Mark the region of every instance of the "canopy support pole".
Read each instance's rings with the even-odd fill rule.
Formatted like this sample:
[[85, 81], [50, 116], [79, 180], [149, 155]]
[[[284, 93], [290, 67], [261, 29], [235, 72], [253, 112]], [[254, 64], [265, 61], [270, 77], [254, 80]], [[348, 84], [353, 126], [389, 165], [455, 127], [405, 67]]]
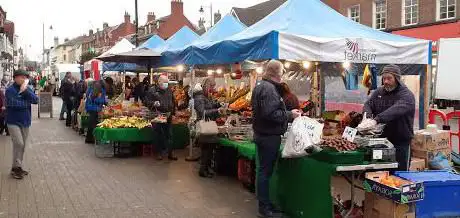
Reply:
[[194, 147], [196, 139], [195, 134], [196, 136], [195, 126], [195, 122], [193, 114], [195, 114], [194, 108], [193, 95], [193, 89], [195, 85], [195, 70], [193, 66], [190, 68], [191, 76], [190, 87], [189, 91], [190, 99], [191, 97], [193, 103], [189, 105], [191, 112], [192, 116], [190, 120], [189, 121], [189, 129], [190, 133], [189, 152], [188, 156], [184, 159], [187, 161], [198, 161], [200, 157], [200, 155], [198, 155], [194, 154]]
[[431, 65], [426, 65], [426, 70], [421, 72], [420, 77], [420, 86], [419, 107], [419, 129], [423, 129], [426, 127], [428, 119], [429, 101], [429, 84], [431, 72]]

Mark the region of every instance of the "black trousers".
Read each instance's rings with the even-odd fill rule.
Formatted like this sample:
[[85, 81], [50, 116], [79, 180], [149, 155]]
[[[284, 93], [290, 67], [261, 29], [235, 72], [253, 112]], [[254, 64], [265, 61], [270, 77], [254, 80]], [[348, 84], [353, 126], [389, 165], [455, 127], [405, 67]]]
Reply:
[[396, 161], [398, 162], [398, 166], [397, 170], [400, 171], [409, 171], [411, 159], [410, 144], [410, 142], [401, 142], [403, 143], [394, 144], [394, 145], [396, 149]]
[[154, 130], [156, 133], [158, 138], [157, 141], [157, 148], [156, 150], [158, 154], [163, 155], [168, 154], [169, 156], [172, 152], [172, 143], [171, 139], [172, 131], [171, 124], [169, 123], [158, 123], [154, 125]]
[[204, 143], [200, 143], [201, 152], [200, 163], [200, 172], [208, 172], [211, 167], [214, 149], [216, 148], [216, 144], [214, 143], [210, 143], [202, 142]]
[[71, 99], [66, 99], [64, 102], [66, 106], [66, 126], [70, 126], [71, 124], [72, 114], [71, 112], [73, 108], [73, 103]]
[[96, 127], [98, 123], [99, 119], [98, 114], [98, 112], [94, 111], [88, 111], [89, 115], [88, 122], [88, 127], [85, 142], [90, 143], [94, 143], [95, 140], [93, 135], [93, 131]]
[[0, 116], [0, 134], [4, 134], [3, 133], [5, 130], [6, 134], [9, 134], [8, 128], [6, 122], [6, 118], [4, 116]]

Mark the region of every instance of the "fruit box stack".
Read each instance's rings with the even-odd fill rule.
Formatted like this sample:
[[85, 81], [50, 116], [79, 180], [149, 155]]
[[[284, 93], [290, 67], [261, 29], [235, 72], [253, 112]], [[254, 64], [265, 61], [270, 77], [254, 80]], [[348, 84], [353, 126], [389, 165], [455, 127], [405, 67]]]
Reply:
[[363, 185], [366, 192], [372, 192], [391, 200], [398, 203], [403, 204], [416, 201], [423, 200], [424, 196], [424, 188], [423, 183], [419, 182], [412, 182], [396, 176], [390, 175], [389, 171], [381, 171], [377, 172], [367, 172], [365, 177], [366, 177]]
[[440, 153], [447, 157], [448, 160], [451, 161], [450, 136], [449, 131], [439, 130], [435, 132], [431, 132], [424, 130], [420, 130], [415, 132], [414, 138], [411, 144], [411, 149], [412, 157], [424, 159], [425, 160], [425, 164], [427, 168], [429, 163], [434, 157]]

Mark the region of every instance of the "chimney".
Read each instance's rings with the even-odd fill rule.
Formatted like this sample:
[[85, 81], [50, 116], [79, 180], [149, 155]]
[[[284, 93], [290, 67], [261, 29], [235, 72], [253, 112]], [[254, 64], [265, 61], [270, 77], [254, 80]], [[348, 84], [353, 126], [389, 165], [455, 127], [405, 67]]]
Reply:
[[104, 22], [103, 24], [103, 28], [104, 30], [108, 28], [109, 26], [107, 22]]
[[183, 15], [183, 4], [182, 0], [171, 0], [171, 15], [175, 16], [176, 15]]
[[54, 37], [54, 47], [57, 47], [59, 44], [59, 38], [58, 37]]
[[222, 16], [219, 10], [217, 13], [214, 13], [214, 25], [221, 20]]
[[94, 33], [92, 29], [89, 30], [89, 35], [90, 37], [93, 36]]
[[124, 19], [124, 23], [130, 23], [130, 16], [128, 12], [125, 12]]
[[147, 22], [155, 21], [156, 17], [154, 13], [155, 12], [149, 12], [147, 16]]

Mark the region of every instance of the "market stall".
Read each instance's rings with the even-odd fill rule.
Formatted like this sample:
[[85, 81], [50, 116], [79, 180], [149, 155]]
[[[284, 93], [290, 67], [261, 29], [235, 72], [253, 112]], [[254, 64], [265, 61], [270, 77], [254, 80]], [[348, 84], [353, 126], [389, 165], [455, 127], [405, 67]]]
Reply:
[[[309, 98], [314, 103], [317, 116], [325, 115], [325, 89], [329, 86], [325, 82], [328, 66], [339, 65], [343, 71], [356, 64], [404, 64], [421, 66], [422, 71], [416, 70], [414, 74], [419, 77], [420, 95], [419, 100], [420, 126], [424, 126], [425, 106], [427, 102], [426, 83], [429, 74], [426, 65], [430, 63], [430, 42], [388, 34], [359, 24], [344, 17], [318, 0], [307, 1], [291, 0], [282, 5], [270, 15], [247, 29], [225, 38], [188, 47], [179, 51], [172, 51], [163, 52], [162, 63], [175, 64], [185, 64], [195, 69], [199, 66], [216, 66], [249, 60], [260, 61], [272, 59], [284, 60], [286, 69], [292, 65], [299, 65], [305, 68], [302, 72], [311, 76], [311, 94]], [[373, 157], [374, 147], [368, 146], [361, 150], [362, 146], [357, 146], [349, 152], [347, 142], [341, 142], [335, 146], [333, 141], [321, 143], [327, 147], [307, 157], [280, 159], [272, 182], [273, 188], [279, 190], [271, 197], [290, 215], [296, 217], [332, 217], [334, 213], [330, 186], [332, 176], [344, 171], [353, 178], [353, 172], [357, 172], [378, 169], [391, 169], [396, 167], [393, 156], [377, 159]], [[242, 157], [252, 159], [258, 155], [251, 138], [227, 136], [220, 141], [223, 146], [235, 148]], [[344, 122], [353, 114], [337, 113], [330, 119], [335, 121], [336, 125], [327, 124], [322, 135], [340, 135], [351, 122]], [[227, 130], [240, 127], [236, 125], [227, 126]], [[309, 8], [312, 12], [304, 13], [303, 8]], [[384, 145], [386, 149], [391, 149], [390, 145]], [[352, 205], [349, 209], [354, 210]]]

